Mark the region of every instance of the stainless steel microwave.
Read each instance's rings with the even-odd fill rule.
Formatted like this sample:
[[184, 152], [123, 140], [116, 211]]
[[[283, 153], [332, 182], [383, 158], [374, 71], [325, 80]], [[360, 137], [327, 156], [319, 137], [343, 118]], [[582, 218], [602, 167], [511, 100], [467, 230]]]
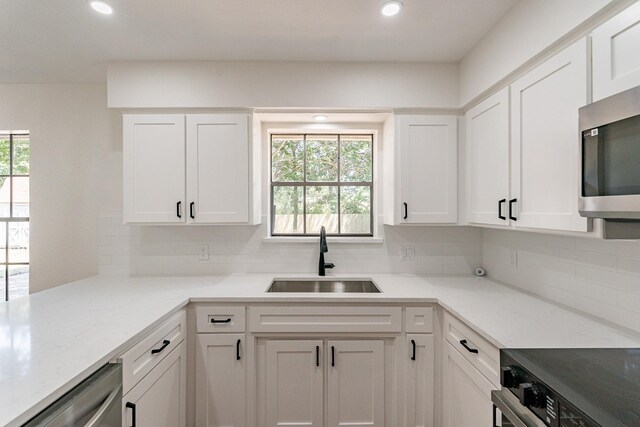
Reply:
[[604, 218], [604, 238], [640, 239], [640, 86], [626, 91], [593, 103], [579, 109], [581, 180], [579, 200], [579, 212], [583, 217]]

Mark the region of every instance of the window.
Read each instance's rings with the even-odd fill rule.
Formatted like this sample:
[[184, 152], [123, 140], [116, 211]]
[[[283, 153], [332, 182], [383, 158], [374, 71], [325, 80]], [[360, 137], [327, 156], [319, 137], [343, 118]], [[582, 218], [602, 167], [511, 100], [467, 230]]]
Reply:
[[13, 299], [28, 294], [29, 284], [29, 162], [30, 153], [28, 132], [22, 131], [4, 132], [0, 131], [0, 301]]
[[271, 136], [271, 236], [294, 236], [317, 235], [323, 225], [328, 235], [345, 236], [373, 236], [373, 135], [323, 134], [303, 134], [275, 135]]

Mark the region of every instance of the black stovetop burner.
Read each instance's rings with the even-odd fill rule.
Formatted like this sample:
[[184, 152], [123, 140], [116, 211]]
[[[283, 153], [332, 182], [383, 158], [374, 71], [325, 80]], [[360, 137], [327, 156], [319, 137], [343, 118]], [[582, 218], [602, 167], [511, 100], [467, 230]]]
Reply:
[[[610, 349], [506, 349], [501, 351], [501, 367], [503, 372], [515, 366], [525, 377], [527, 372], [533, 376], [525, 381], [538, 383], [559, 400], [567, 402], [595, 422], [603, 426], [640, 426], [640, 349]], [[518, 387], [511, 387], [512, 391], [517, 392]]]

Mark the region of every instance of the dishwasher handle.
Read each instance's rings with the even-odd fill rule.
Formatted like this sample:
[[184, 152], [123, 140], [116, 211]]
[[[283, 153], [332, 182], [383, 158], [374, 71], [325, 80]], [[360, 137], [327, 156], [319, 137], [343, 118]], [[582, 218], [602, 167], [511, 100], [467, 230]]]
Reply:
[[99, 409], [85, 425], [84, 427], [96, 427], [100, 426], [105, 417], [109, 414], [110, 409], [119, 401], [118, 397], [121, 397], [122, 385], [119, 386], [119, 387], [113, 390], [105, 400]]

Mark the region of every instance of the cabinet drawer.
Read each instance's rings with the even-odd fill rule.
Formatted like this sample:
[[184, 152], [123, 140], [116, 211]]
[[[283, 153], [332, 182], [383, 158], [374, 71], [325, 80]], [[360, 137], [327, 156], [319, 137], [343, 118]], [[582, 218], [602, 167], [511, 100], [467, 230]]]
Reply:
[[122, 362], [123, 372], [123, 394], [125, 394], [156, 366], [160, 361], [176, 347], [181, 343], [186, 335], [186, 315], [184, 311], [180, 311], [126, 352], [118, 359]]
[[244, 332], [246, 328], [245, 325], [245, 306], [202, 306], [196, 308], [197, 326], [197, 333], [228, 333]]
[[433, 307], [407, 307], [405, 311], [405, 331], [408, 333], [433, 333]]
[[499, 350], [459, 320], [446, 311], [444, 315], [443, 333], [443, 337], [457, 350], [479, 371], [490, 381], [499, 388]]
[[402, 312], [401, 307], [315, 307], [250, 307], [249, 312], [249, 328], [251, 332], [401, 332], [402, 324]]

